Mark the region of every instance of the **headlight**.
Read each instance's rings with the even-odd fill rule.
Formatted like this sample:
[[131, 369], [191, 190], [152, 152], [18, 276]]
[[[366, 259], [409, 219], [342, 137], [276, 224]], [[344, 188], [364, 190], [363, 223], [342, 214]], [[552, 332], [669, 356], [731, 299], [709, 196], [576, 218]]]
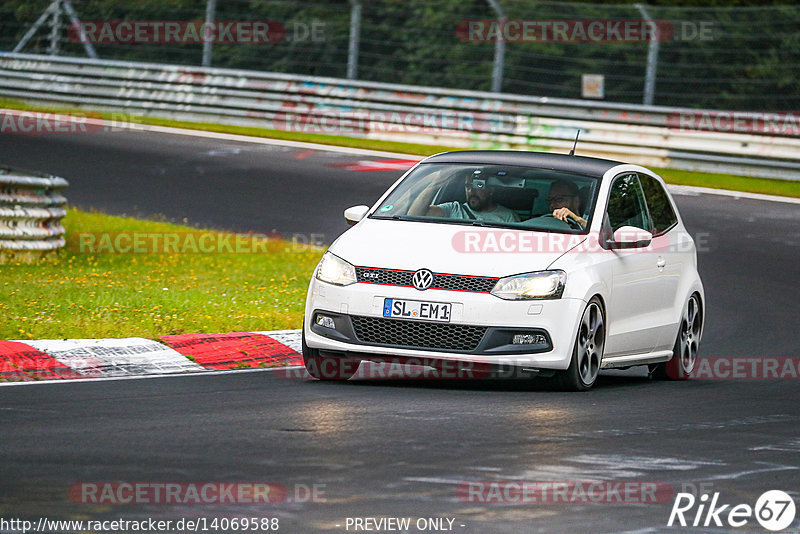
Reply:
[[316, 278], [322, 281], [341, 286], [349, 285], [357, 282], [355, 270], [354, 266], [329, 252], [326, 252], [318, 265], [316, 273]]
[[512, 276], [499, 279], [490, 294], [506, 300], [553, 299], [561, 298], [566, 280], [566, 272], [559, 270], [542, 271]]

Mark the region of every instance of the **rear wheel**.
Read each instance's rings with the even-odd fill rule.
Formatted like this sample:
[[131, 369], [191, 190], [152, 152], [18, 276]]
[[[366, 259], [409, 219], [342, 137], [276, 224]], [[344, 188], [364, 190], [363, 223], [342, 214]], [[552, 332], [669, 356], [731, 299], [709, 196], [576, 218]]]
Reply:
[[703, 323], [703, 314], [698, 294], [693, 294], [688, 300], [683, 311], [678, 333], [673, 349], [673, 355], [670, 361], [650, 366], [651, 378], [660, 379], [684, 380], [690, 378], [690, 374], [694, 370], [696, 363]]
[[580, 321], [572, 356], [568, 370], [558, 372], [558, 381], [561, 388], [573, 391], [585, 391], [593, 387], [597, 379], [603, 355], [605, 339], [605, 324], [603, 308], [598, 298], [594, 296], [586, 306]]
[[333, 357], [321, 356], [319, 349], [313, 349], [307, 346], [303, 330], [302, 341], [302, 353], [305, 367], [310, 376], [316, 379], [326, 381], [343, 381], [352, 377], [357, 371], [360, 364], [360, 360], [340, 357]]

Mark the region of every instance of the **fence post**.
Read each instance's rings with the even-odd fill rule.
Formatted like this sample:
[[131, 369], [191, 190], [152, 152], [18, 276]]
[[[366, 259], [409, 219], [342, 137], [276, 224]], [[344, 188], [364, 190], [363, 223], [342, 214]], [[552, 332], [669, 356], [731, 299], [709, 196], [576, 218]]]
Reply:
[[52, 11], [50, 22], [51, 27], [49, 37], [49, 44], [47, 50], [49, 55], [57, 56], [59, 53], [60, 45], [61, 21], [60, 14], [61, 16], [61, 0], [56, 0], [56, 9]]
[[51, 24], [50, 42], [48, 48], [49, 55], [58, 55], [59, 48], [60, 28], [60, 13], [63, 8], [71, 22], [79, 33], [80, 40], [88, 56], [94, 59], [98, 58], [93, 46], [86, 36], [83, 28], [77, 14], [71, 4], [70, 0], [53, 0], [41, 15], [28, 30], [11, 52], [16, 53], [20, 52], [42, 25], [50, 18]]
[[[501, 92], [502, 88], [502, 81], [504, 66], [505, 42], [502, 33], [495, 42], [495, 46], [491, 90], [493, 92]], [[506, 16], [502, 8], [497, 0], [487, 0], [488, 4], [496, 13], [501, 29], [506, 21]]]
[[[208, 32], [204, 30], [203, 37], [203, 46], [202, 67], [211, 67], [212, 50], [213, 44], [209, 38]], [[205, 21], [206, 25], [204, 28], [206, 28], [215, 21], [216, 0], [207, 0]]]
[[356, 79], [357, 77], [360, 36], [360, 27], [362, 6], [360, 0], [350, 0], [351, 8], [350, 29], [348, 55], [347, 74], [347, 79]]
[[69, 17], [73, 26], [76, 27], [79, 32], [79, 36], [82, 43], [87, 54], [90, 58], [97, 59], [98, 57], [93, 46], [86, 36], [81, 23], [74, 9], [71, 4], [70, 0], [61, 0], [61, 4]]
[[28, 30], [12, 51], [12, 53], [19, 53], [33, 36], [36, 32], [59, 6], [58, 0], [54, 0], [45, 10]]
[[659, 37], [657, 27], [647, 11], [645, 5], [641, 4], [634, 4], [641, 14], [644, 19], [653, 25], [655, 29], [651, 34], [648, 51], [645, 81], [644, 91], [643, 104], [648, 106], [653, 104], [655, 87], [659, 48]]

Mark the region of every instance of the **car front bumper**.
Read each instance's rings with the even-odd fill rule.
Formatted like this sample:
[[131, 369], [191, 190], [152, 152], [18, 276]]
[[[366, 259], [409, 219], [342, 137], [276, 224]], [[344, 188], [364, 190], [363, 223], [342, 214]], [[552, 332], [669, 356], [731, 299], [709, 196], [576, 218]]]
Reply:
[[[362, 283], [342, 287], [312, 279], [306, 305], [304, 333], [307, 346], [340, 356], [377, 360], [412, 359], [474, 362], [495, 365], [562, 370], [568, 368], [580, 317], [587, 303], [580, 299], [567, 298], [548, 300], [506, 301], [486, 293], [439, 290], [418, 291], [414, 288]], [[451, 322], [447, 323], [383, 318], [384, 298], [446, 303], [452, 304]], [[394, 339], [388, 332], [394, 332], [399, 325], [404, 333], [413, 332], [417, 324], [428, 332], [447, 330], [451, 337], [460, 335], [462, 324], [472, 334], [479, 329], [484, 331], [475, 347], [449, 347], [449, 339], [439, 342], [436, 348], [425, 347], [424, 335], [415, 347], [408, 343], [408, 334]], [[515, 345], [511, 343], [514, 334], [537, 336], [537, 343]], [[318, 312], [331, 317], [336, 325], [333, 329], [317, 325], [314, 320]], [[386, 328], [370, 329], [371, 335], [364, 336], [364, 325], [384, 327], [387, 320], [396, 323]], [[359, 322], [359, 328], [354, 327], [354, 322]], [[441, 328], [442, 324], [454, 326]]]

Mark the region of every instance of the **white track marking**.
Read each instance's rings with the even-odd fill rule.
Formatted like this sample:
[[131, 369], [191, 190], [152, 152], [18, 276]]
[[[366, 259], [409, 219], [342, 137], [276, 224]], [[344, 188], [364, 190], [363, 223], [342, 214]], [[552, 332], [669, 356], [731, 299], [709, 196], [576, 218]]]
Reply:
[[299, 353], [302, 352], [301, 330], [283, 330], [281, 331], [258, 331], [253, 333], [267, 336]]
[[[747, 470], [735, 473], [723, 474], [703, 478], [708, 481], [715, 480], [734, 480], [746, 476], [757, 474], [780, 471], [795, 470], [800, 469], [800, 467], [795, 466], [768, 464], [770, 467], [758, 469]], [[762, 464], [767, 464], [764, 462], [756, 462]]]
[[736, 198], [741, 198], [774, 202], [778, 202], [800, 204], [800, 198], [787, 197], [772, 195], [742, 192], [730, 190], [707, 188], [703, 187], [676, 185], [668, 184], [668, 188], [674, 195], [696, 196], [700, 194], [705, 194], [725, 196]]

